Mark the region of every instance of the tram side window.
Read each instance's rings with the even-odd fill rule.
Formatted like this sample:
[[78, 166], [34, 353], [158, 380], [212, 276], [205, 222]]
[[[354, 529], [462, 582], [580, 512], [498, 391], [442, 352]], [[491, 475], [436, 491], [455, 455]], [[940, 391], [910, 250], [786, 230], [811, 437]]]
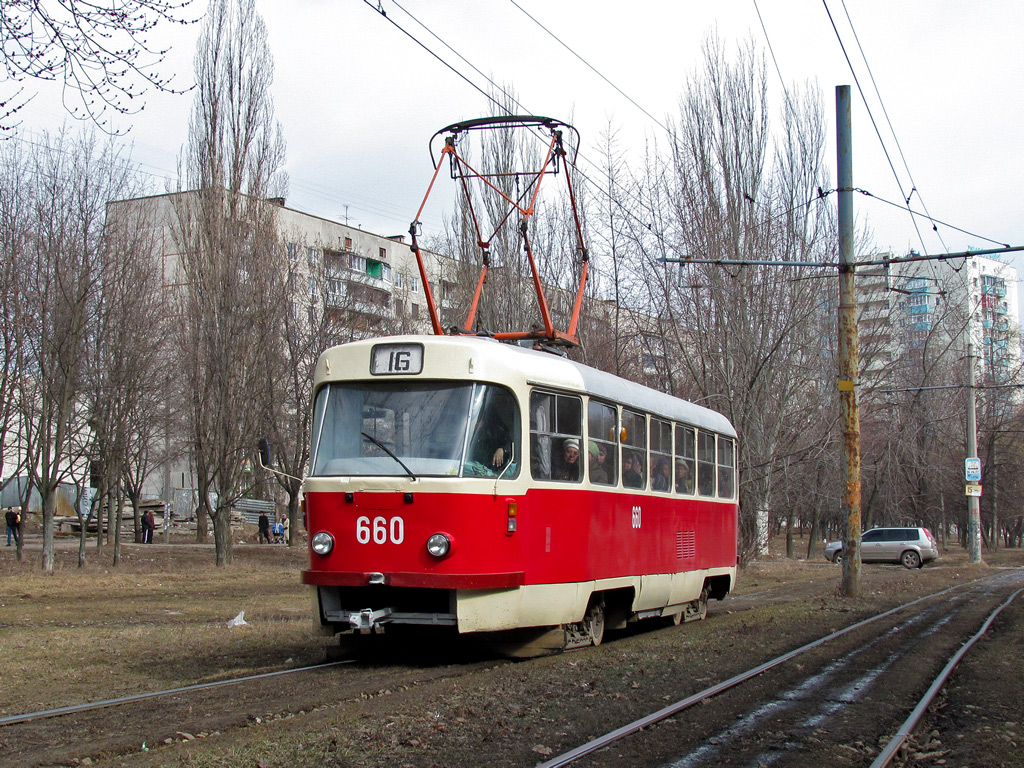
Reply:
[[533, 391], [531, 395], [530, 407], [531, 472], [534, 479], [555, 480], [578, 482], [582, 480], [582, 400], [578, 397]]
[[702, 496], [714, 496], [716, 488], [716, 454], [715, 433], [700, 431], [698, 435], [697, 466], [697, 477], [698, 493]]
[[646, 418], [644, 414], [622, 409], [622, 478], [623, 486], [633, 488], [643, 488], [646, 484], [644, 473], [647, 462], [647, 449]]
[[732, 498], [735, 493], [735, 458], [734, 443], [732, 439], [719, 436], [718, 441], [718, 493], [721, 498]]
[[588, 433], [589, 437], [588, 450], [589, 475], [592, 483], [604, 485], [617, 485], [616, 438], [616, 410], [614, 406], [591, 400], [588, 405]]
[[672, 491], [672, 425], [668, 422], [652, 418], [650, 432], [650, 467], [651, 487], [653, 491], [668, 492]]
[[675, 439], [675, 488], [677, 493], [686, 494], [693, 494], [694, 490], [695, 462], [695, 432], [693, 428], [677, 425]]

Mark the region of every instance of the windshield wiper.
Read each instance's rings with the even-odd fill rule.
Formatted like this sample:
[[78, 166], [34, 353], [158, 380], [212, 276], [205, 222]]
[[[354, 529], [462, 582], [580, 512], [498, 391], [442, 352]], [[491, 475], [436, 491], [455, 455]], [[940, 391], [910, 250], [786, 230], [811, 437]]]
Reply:
[[365, 432], [361, 432], [361, 435], [369, 440], [380, 448], [398, 463], [413, 480], [417, 480], [416, 475], [408, 468], [404, 462], [400, 459], [389, 449], [382, 443], [375, 438]]

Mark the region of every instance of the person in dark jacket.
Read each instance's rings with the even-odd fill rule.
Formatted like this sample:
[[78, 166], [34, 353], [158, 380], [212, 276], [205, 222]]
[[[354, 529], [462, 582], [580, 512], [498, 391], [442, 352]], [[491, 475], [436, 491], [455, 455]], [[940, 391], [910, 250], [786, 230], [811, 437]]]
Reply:
[[7, 546], [10, 548], [13, 536], [14, 543], [17, 547], [19, 540], [20, 513], [15, 512], [13, 508], [8, 508], [5, 513], [5, 519], [7, 538]]
[[269, 518], [265, 512], [261, 512], [258, 520], [259, 534], [259, 543], [271, 543]]
[[155, 526], [155, 515], [152, 510], [150, 510], [143, 514], [141, 519], [142, 531], [142, 543], [149, 544], [153, 544], [153, 534]]

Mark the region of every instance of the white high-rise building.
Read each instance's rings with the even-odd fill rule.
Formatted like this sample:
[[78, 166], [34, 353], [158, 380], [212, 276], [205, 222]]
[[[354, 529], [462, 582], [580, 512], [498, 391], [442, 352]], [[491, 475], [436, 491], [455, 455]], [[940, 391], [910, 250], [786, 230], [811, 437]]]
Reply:
[[901, 382], [901, 373], [914, 379], [913, 370], [921, 371], [926, 361], [948, 348], [955, 348], [963, 356], [968, 336], [973, 343], [977, 360], [978, 382], [990, 385], [1020, 384], [1021, 380], [1021, 341], [1016, 268], [1007, 263], [984, 255], [969, 258], [902, 262], [888, 267], [875, 266], [858, 269], [857, 294], [862, 377], [877, 385], [895, 385]]

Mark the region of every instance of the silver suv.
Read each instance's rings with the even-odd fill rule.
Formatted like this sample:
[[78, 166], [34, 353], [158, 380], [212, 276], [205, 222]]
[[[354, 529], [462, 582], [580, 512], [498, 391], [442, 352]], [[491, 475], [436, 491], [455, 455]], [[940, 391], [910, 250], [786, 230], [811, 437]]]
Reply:
[[[861, 562], [885, 562], [898, 563], [909, 569], [919, 568], [925, 563], [939, 558], [938, 546], [934, 537], [928, 529], [920, 527], [914, 528], [873, 528], [863, 533], [861, 539]], [[841, 563], [843, 556], [843, 541], [828, 542], [824, 551], [825, 558], [835, 563]]]

